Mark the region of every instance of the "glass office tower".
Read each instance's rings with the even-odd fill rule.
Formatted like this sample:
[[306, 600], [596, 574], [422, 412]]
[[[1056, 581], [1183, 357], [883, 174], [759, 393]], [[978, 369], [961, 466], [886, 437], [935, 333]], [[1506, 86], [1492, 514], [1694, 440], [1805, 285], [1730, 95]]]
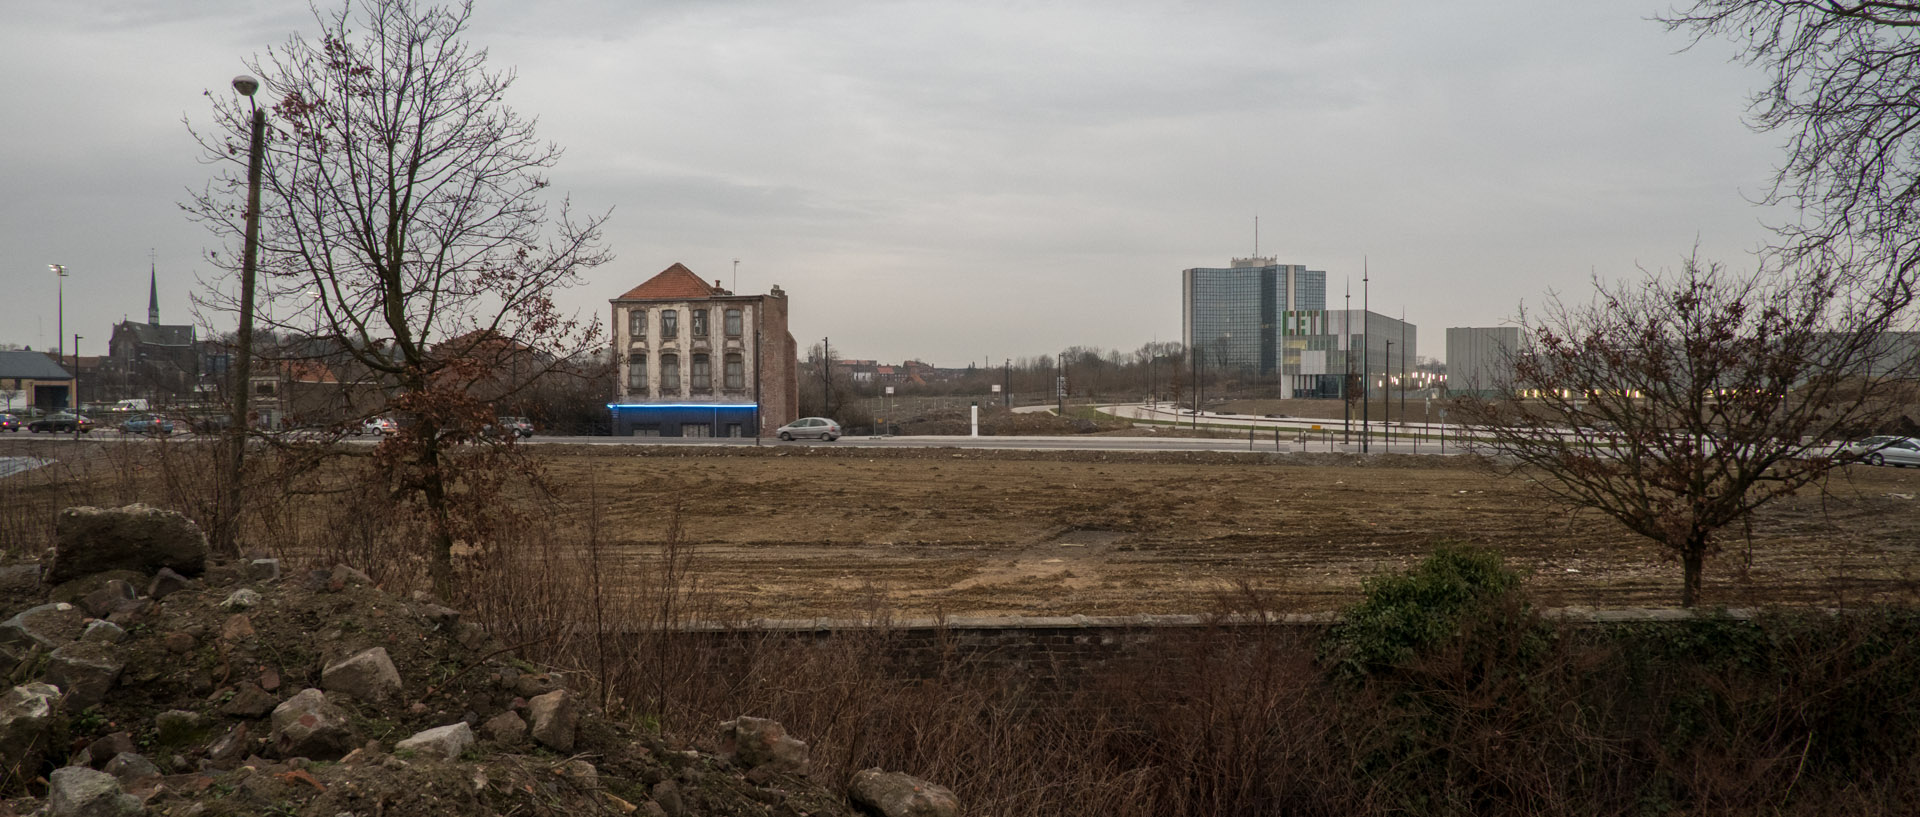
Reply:
[[1194, 268], [1183, 271], [1183, 343], [1199, 357], [1198, 364], [1249, 383], [1256, 379], [1270, 383], [1281, 396], [1289, 396], [1299, 370], [1297, 349], [1289, 360], [1289, 336], [1301, 333], [1291, 315], [1325, 310], [1326, 273], [1297, 265], [1278, 264], [1275, 257], [1234, 258], [1229, 268]]

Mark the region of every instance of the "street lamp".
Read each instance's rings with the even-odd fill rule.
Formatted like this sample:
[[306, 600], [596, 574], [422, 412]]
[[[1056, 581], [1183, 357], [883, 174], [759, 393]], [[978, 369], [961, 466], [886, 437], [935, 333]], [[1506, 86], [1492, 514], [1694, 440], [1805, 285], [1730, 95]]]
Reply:
[[56, 350], [55, 357], [57, 361], [63, 354], [62, 345], [64, 337], [63, 318], [64, 314], [63, 291], [64, 278], [68, 275], [63, 264], [50, 264], [49, 268], [57, 277], [57, 313]]
[[231, 448], [228, 477], [227, 506], [223, 527], [217, 546], [230, 553], [236, 549], [235, 536], [240, 505], [241, 484], [247, 428], [248, 390], [252, 351], [253, 311], [258, 244], [261, 175], [264, 149], [265, 112], [254, 103], [253, 96], [261, 83], [251, 76], [241, 75], [232, 79], [232, 87], [248, 99], [251, 112], [248, 164], [248, 194], [243, 251], [242, 287], [235, 356], [231, 374], [234, 383], [232, 415], [229, 430]]

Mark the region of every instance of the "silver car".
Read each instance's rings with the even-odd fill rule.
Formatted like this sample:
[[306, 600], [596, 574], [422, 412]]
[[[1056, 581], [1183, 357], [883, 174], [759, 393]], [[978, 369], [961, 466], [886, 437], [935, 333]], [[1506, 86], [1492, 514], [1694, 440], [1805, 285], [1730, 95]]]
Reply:
[[1875, 444], [1867, 449], [1861, 460], [1869, 465], [1920, 466], [1920, 440], [1904, 437], [1894, 437], [1881, 443], [1877, 437], [1863, 442]]
[[789, 441], [802, 437], [811, 437], [830, 442], [841, 437], [841, 427], [832, 419], [817, 417], [808, 417], [799, 419], [777, 429], [778, 439]]

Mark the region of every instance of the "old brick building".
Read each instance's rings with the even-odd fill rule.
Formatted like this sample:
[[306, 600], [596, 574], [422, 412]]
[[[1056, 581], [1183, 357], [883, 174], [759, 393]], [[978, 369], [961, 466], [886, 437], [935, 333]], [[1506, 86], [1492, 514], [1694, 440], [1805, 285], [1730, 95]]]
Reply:
[[777, 285], [766, 295], [737, 295], [704, 281], [682, 264], [677, 263], [611, 301], [612, 350], [619, 374], [615, 397], [609, 406], [615, 436], [756, 436], [756, 425], [765, 434], [797, 417], [797, 346], [788, 329], [788, 299]]

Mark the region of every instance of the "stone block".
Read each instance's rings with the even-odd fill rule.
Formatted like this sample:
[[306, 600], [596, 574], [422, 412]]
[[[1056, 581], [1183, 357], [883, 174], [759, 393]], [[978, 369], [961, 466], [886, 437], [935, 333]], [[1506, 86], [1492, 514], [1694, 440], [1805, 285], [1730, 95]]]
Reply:
[[771, 771], [806, 774], [809, 764], [809, 751], [806, 743], [788, 735], [780, 723], [767, 719], [743, 716], [721, 724], [718, 737], [720, 753], [742, 768], [749, 769], [769, 767]]
[[343, 693], [363, 701], [379, 701], [391, 698], [401, 690], [402, 681], [387, 651], [382, 647], [374, 647], [330, 664], [323, 669], [321, 686], [327, 691]]
[[84, 631], [86, 615], [74, 605], [63, 603], [50, 603], [27, 609], [0, 623], [0, 645], [37, 645], [49, 651], [77, 639]]
[[50, 776], [47, 801], [47, 817], [132, 817], [143, 814], [145, 810], [139, 799], [125, 792], [119, 781], [107, 773], [84, 767], [65, 767], [54, 771]]
[[472, 730], [465, 721], [422, 731], [397, 743], [395, 751], [410, 750], [422, 756], [428, 756], [451, 760], [458, 758], [460, 754], [477, 742]]
[[124, 669], [125, 664], [114, 644], [100, 642], [74, 642], [53, 650], [44, 674], [44, 679], [65, 690], [67, 707], [74, 712], [102, 702]]
[[540, 744], [561, 753], [571, 753], [575, 744], [577, 720], [576, 701], [569, 690], [559, 689], [533, 698], [527, 703], [531, 737]]
[[944, 787], [898, 772], [886, 772], [876, 767], [855, 773], [849, 786], [849, 795], [854, 802], [865, 806], [881, 817], [956, 817], [960, 812], [960, 803], [952, 791]]
[[482, 734], [489, 739], [505, 745], [516, 745], [527, 739], [529, 728], [526, 722], [518, 714], [511, 712], [503, 712], [485, 722], [481, 729]]
[[55, 520], [55, 552], [44, 581], [55, 584], [85, 575], [115, 569], [126, 569], [151, 574], [164, 567], [190, 577], [205, 571], [208, 541], [195, 524], [179, 513], [136, 504], [118, 508], [74, 507], [60, 511]]
[[318, 689], [309, 688], [301, 691], [275, 708], [272, 713], [270, 743], [281, 758], [304, 757], [315, 760], [337, 760], [355, 747], [357, 741], [344, 711], [327, 701], [325, 693]]

